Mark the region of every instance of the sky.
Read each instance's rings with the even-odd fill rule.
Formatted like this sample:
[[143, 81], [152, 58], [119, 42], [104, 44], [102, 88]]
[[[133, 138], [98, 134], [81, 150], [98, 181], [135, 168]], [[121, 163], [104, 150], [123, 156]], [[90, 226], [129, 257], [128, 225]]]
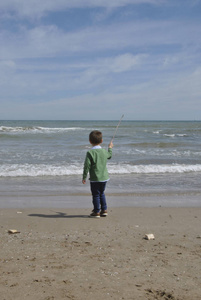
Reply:
[[201, 120], [201, 0], [55, 0], [0, 0], [0, 120], [118, 120], [123, 113], [126, 120]]

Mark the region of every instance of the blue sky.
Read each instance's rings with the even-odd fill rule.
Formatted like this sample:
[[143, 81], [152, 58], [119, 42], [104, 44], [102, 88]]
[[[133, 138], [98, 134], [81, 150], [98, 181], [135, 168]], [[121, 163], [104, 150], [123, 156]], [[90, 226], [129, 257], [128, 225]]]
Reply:
[[60, 0], [0, 0], [0, 119], [49, 119], [82, 120], [95, 119], [108, 120], [119, 119], [122, 114], [129, 120], [201, 120], [201, 0]]

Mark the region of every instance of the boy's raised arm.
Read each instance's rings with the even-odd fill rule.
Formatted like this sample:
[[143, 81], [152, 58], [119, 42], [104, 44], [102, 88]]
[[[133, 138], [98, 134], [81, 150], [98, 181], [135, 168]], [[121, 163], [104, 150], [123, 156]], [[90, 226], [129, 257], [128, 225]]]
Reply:
[[112, 140], [111, 140], [108, 146], [108, 148], [113, 148], [113, 144]]

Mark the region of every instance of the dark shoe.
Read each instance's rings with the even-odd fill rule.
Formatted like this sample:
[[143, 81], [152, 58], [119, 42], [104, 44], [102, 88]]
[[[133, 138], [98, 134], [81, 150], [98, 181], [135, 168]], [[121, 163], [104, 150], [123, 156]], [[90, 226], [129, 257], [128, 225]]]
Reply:
[[105, 211], [101, 211], [100, 214], [101, 217], [106, 217], [108, 215], [107, 210], [103, 210]]
[[98, 213], [92, 212], [89, 216], [89, 217], [94, 218], [100, 218], [100, 213]]

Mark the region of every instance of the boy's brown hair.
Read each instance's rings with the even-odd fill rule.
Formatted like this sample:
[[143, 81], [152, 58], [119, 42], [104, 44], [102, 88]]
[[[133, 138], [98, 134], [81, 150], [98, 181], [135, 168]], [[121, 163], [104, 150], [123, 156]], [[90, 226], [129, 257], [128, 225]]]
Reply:
[[96, 130], [92, 131], [89, 135], [89, 140], [93, 145], [97, 145], [101, 143], [102, 141], [102, 132], [98, 131], [99, 130]]

